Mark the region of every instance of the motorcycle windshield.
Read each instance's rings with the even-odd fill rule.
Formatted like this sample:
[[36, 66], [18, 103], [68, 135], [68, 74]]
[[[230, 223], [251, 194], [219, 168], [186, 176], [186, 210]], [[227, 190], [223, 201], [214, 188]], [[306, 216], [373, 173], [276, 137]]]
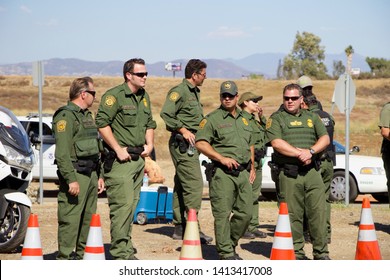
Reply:
[[11, 111], [4, 107], [0, 106], [0, 140], [3, 144], [11, 147], [22, 154], [28, 156], [32, 154], [32, 151], [28, 136], [24, 128], [21, 124], [17, 118]]

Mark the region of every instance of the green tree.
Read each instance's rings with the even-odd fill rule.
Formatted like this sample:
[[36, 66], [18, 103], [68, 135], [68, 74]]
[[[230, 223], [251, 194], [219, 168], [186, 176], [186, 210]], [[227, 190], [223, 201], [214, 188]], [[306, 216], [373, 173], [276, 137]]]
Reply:
[[344, 72], [345, 74], [345, 69], [346, 69], [342, 62], [343, 61], [333, 61], [333, 70], [332, 75], [333, 73], [333, 78], [337, 78], [336, 79], [340, 77]]
[[367, 56], [366, 61], [370, 68], [373, 75], [379, 78], [382, 77], [390, 77], [390, 60], [387, 60], [383, 58], [372, 58], [368, 57]]
[[345, 51], [347, 58], [347, 73], [349, 74], [351, 73], [352, 59], [352, 58], [354, 51], [353, 47], [350, 44], [345, 50]]
[[319, 79], [324, 79], [328, 78], [327, 71], [326, 67], [324, 63], [325, 55], [325, 48], [322, 46], [320, 46], [321, 39], [317, 36], [311, 33], [307, 32], [302, 32], [304, 33], [297, 32], [294, 44], [291, 53], [287, 55], [284, 59], [283, 68], [283, 74], [286, 79], [295, 79], [302, 75], [307, 75], [314, 78]]

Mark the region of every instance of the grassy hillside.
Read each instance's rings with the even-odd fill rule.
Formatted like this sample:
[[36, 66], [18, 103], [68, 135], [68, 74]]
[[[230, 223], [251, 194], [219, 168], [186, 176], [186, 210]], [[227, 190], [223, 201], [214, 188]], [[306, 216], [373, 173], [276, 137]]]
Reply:
[[[379, 156], [381, 139], [378, 127], [379, 112], [384, 103], [390, 101], [390, 79], [380, 79], [376, 80], [355, 80], [356, 91], [356, 100], [350, 116], [350, 145], [358, 145], [361, 149], [360, 154]], [[25, 115], [30, 112], [38, 112], [38, 88], [32, 85], [32, 78], [28, 76], [0, 76], [0, 87], [1, 105], [10, 109], [17, 115]], [[159, 115], [160, 110], [169, 89], [182, 80], [178, 78], [148, 78], [146, 89], [151, 96], [152, 102], [152, 107], [158, 126], [156, 133], [155, 143], [157, 150], [157, 158], [168, 158], [167, 140], [169, 136], [165, 129], [165, 125]], [[240, 94], [248, 90], [264, 96], [260, 103], [264, 110], [265, 115], [268, 116], [278, 108], [282, 101], [282, 89], [289, 81], [247, 80], [236, 80]], [[52, 113], [59, 107], [67, 102], [70, 83], [75, 77], [50, 77], [46, 77], [43, 92], [43, 102], [42, 106], [45, 113]], [[219, 87], [223, 80], [219, 79], [207, 79], [201, 89], [201, 100], [204, 106], [205, 115], [219, 105]], [[336, 81], [330, 80], [328, 81], [314, 81], [314, 91], [326, 111], [331, 112], [331, 101]], [[94, 77], [97, 94], [96, 103], [91, 110], [96, 113], [102, 94], [108, 89], [123, 82], [123, 78], [103, 77]], [[345, 116], [335, 107], [333, 113], [336, 123], [335, 139], [345, 144]]]

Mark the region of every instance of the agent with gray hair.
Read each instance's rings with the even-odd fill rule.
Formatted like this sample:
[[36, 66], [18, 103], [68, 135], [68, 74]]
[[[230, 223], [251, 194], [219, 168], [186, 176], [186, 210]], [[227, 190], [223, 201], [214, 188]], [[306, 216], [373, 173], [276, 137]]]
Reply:
[[[98, 193], [101, 193], [104, 189], [104, 183], [102, 179], [98, 179], [98, 174], [100, 154], [98, 135], [98, 131], [91, 112], [87, 109], [91, 107], [95, 99], [96, 92], [94, 89], [93, 80], [89, 77], [74, 79], [70, 87], [68, 104], [58, 109], [53, 116], [53, 130], [56, 142], [55, 159], [58, 168], [57, 172], [59, 180], [58, 207], [58, 253], [56, 258], [60, 260], [78, 259], [79, 260], [83, 258], [91, 220], [92, 214], [96, 213]], [[75, 256], [72, 255], [75, 248]]]

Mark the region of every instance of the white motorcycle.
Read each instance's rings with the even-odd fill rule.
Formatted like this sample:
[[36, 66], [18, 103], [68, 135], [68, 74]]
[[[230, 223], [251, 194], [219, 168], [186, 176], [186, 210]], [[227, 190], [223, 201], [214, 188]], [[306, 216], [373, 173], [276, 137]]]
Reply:
[[23, 242], [26, 234], [29, 216], [30, 216], [32, 203], [25, 193], [32, 179], [32, 175], [31, 171], [35, 160], [34, 155], [29, 138], [25, 130], [14, 114], [6, 108], [0, 106], [0, 253], [11, 252], [20, 246]]

